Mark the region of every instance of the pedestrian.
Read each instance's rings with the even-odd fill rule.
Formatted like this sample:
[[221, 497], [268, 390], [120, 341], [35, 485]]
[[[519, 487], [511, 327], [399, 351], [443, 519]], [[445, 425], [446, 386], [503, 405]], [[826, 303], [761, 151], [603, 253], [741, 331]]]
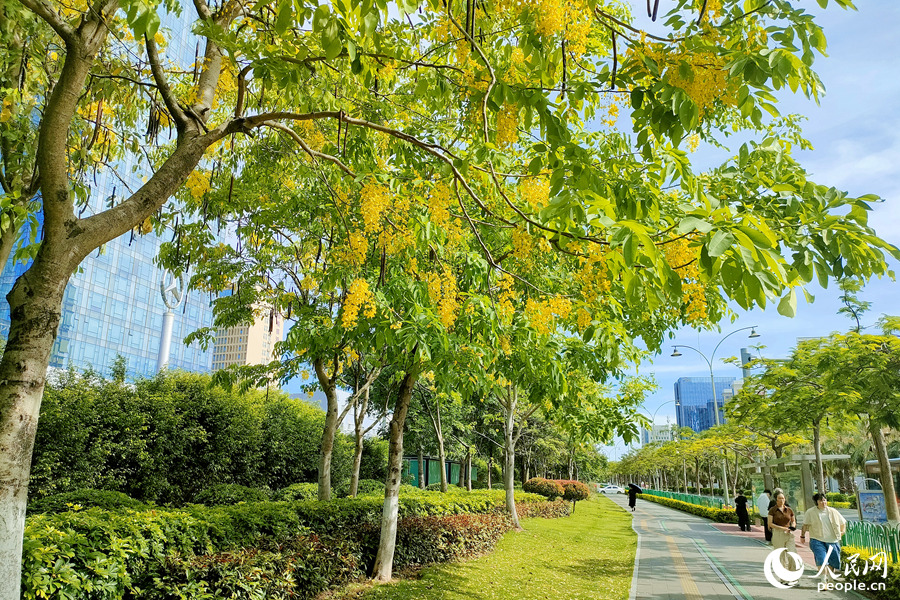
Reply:
[[744, 496], [742, 491], [738, 491], [738, 495], [734, 500], [736, 513], [738, 518], [738, 523], [741, 531], [751, 531], [750, 526], [750, 521], [747, 507], [748, 499]]
[[771, 544], [772, 537], [772, 533], [768, 526], [768, 514], [770, 498], [771, 493], [769, 489], [765, 489], [763, 493], [758, 496], [757, 503], [757, 511], [762, 521], [762, 525], [764, 530], [765, 539], [767, 543]]
[[810, 539], [809, 546], [814, 555], [816, 564], [822, 575], [823, 581], [827, 581], [827, 575], [823, 567], [827, 554], [828, 560], [828, 566], [833, 570], [832, 577], [841, 570], [841, 550], [840, 541], [846, 530], [847, 521], [837, 510], [827, 505], [827, 496], [823, 493], [817, 493], [812, 497], [816, 506], [805, 511], [800, 537], [803, 541], [808, 530]]
[[635, 510], [636, 504], [636, 499], [639, 487], [634, 484], [629, 484], [629, 490], [628, 494], [629, 498], [629, 506], [632, 512], [636, 511]]
[[786, 504], [785, 495], [779, 488], [774, 491], [774, 506], [769, 510], [768, 525], [772, 532], [772, 544], [775, 549], [784, 548], [789, 551], [781, 554], [782, 565], [789, 571], [797, 571], [797, 566], [787, 552], [796, 552], [794, 533], [796, 529], [796, 519], [793, 510]]

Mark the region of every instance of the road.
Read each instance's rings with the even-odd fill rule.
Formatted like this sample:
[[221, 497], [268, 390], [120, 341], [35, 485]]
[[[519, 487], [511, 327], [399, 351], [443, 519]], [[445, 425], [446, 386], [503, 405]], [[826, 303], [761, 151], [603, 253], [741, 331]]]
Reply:
[[[634, 600], [863, 600], [863, 596], [853, 591], [818, 591], [816, 581], [806, 576], [815, 574], [816, 570], [810, 560], [798, 587], [777, 590], [764, 576], [764, 561], [771, 550], [760, 541], [749, 537], [720, 531], [709, 520], [639, 499], [634, 514], [633, 527], [639, 536], [635, 573], [631, 596]], [[629, 511], [626, 495], [610, 495], [610, 499]]]

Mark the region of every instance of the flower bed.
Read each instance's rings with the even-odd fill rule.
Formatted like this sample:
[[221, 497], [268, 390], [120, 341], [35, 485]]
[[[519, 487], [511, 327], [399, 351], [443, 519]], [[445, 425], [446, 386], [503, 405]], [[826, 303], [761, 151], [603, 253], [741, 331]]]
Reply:
[[721, 509], [692, 504], [677, 500], [644, 494], [638, 494], [639, 498], [699, 516], [710, 519], [716, 522], [725, 523], [738, 523], [737, 515], [734, 509], [728, 508]]

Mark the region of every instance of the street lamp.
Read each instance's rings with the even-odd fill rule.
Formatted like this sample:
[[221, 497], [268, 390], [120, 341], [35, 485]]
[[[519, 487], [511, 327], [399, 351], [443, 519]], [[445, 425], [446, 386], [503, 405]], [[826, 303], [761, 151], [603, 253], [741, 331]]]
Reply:
[[[737, 329], [731, 332], [720, 339], [709, 357], [696, 348], [688, 345], [674, 345], [673, 350], [672, 357], [679, 357], [683, 355], [677, 349], [682, 348], [689, 349], [700, 355], [707, 363], [709, 368], [716, 426], [720, 425], [719, 408], [714, 377], [714, 362], [715, 354], [721, 345], [726, 339], [735, 334], [742, 331], [751, 330], [748, 338], [753, 339], [761, 336], [756, 331], [756, 326], [750, 326]], [[725, 496], [725, 500], [727, 505], [727, 477], [724, 460], [722, 465], [723, 475], [723, 491], [726, 491]], [[723, 399], [723, 410], [724, 408], [724, 397]]]

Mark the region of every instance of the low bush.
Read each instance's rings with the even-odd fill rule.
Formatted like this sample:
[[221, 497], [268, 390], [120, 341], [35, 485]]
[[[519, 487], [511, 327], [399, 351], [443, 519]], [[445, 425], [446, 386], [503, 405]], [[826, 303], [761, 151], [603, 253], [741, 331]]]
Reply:
[[[895, 600], [900, 597], [900, 567], [896, 563], [888, 562], [887, 567], [887, 578], [883, 577], [883, 569], [864, 568], [872, 557], [872, 553], [864, 549], [845, 545], [842, 549], [842, 558], [845, 568], [851, 566], [850, 572], [846, 577], [845, 582], [850, 585], [850, 579], [866, 584], [866, 595], [877, 600]], [[873, 589], [872, 584], [884, 582], [884, 590]], [[854, 556], [857, 567], [855, 573], [852, 567]], [[846, 565], [847, 560], [852, 565]]]
[[70, 510], [95, 507], [107, 510], [113, 510], [121, 508], [128, 508], [137, 510], [146, 509], [147, 505], [121, 492], [90, 489], [82, 489], [74, 491], [50, 495], [29, 502], [27, 506], [27, 514], [57, 513]]
[[177, 598], [257, 598], [271, 600], [314, 598], [321, 591], [363, 577], [361, 558], [355, 545], [347, 541], [326, 539], [316, 536], [298, 536], [280, 543], [263, 543], [261, 547], [197, 556], [168, 556], [161, 566], [159, 574], [154, 577], [150, 588], [144, 591], [143, 597], [149, 600], [167, 600]]
[[296, 483], [278, 491], [273, 495], [273, 499], [279, 501], [318, 500], [318, 483]]
[[672, 499], [644, 494], [638, 494], [639, 498], [699, 516], [710, 519], [716, 522], [725, 523], [738, 523], [736, 511], [731, 508], [716, 508], [703, 506]]
[[369, 479], [360, 479], [357, 485], [357, 495], [365, 495], [376, 494], [383, 495], [385, 491], [385, 484], [381, 481]]
[[[311, 500], [287, 502], [265, 502], [212, 506], [193, 505], [180, 509], [131, 510], [127, 508], [105, 511], [97, 508], [31, 516], [27, 521], [23, 553], [23, 598], [120, 599], [154, 591], [150, 598], [280, 598], [282, 594], [304, 597], [368, 571], [377, 550], [383, 501], [378, 495], [322, 502]], [[398, 534], [398, 565], [447, 560], [489, 550], [506, 529], [504, 490], [467, 491], [455, 487], [445, 494], [405, 490], [400, 498]], [[520, 516], [567, 516], [570, 504], [561, 499], [551, 503], [534, 494], [519, 493], [516, 499]], [[266, 595], [251, 596], [239, 590], [245, 581], [267, 581]], [[284, 592], [284, 579], [289, 571], [297, 582], [292, 592]], [[334, 548], [323, 558], [319, 548]]]
[[563, 499], [574, 503], [580, 500], [585, 500], [589, 498], [590, 494], [590, 490], [587, 485], [581, 482], [573, 480], [556, 480], [557, 483], [561, 485], [564, 491]]
[[525, 482], [522, 487], [524, 492], [538, 494], [543, 496], [550, 500], [561, 497], [565, 494], [563, 487], [558, 482], [539, 477], [534, 477]]
[[233, 505], [242, 502], [264, 502], [269, 499], [269, 495], [266, 490], [258, 489], [236, 484], [217, 484], [204, 489], [195, 496], [194, 503], [211, 506], [222, 505]]
[[458, 515], [411, 517], [402, 519], [398, 525], [397, 546], [395, 561], [399, 566], [419, 565], [456, 560], [492, 551], [504, 533], [511, 528], [511, 521], [505, 515], [493, 514], [487, 515], [462, 514]]

